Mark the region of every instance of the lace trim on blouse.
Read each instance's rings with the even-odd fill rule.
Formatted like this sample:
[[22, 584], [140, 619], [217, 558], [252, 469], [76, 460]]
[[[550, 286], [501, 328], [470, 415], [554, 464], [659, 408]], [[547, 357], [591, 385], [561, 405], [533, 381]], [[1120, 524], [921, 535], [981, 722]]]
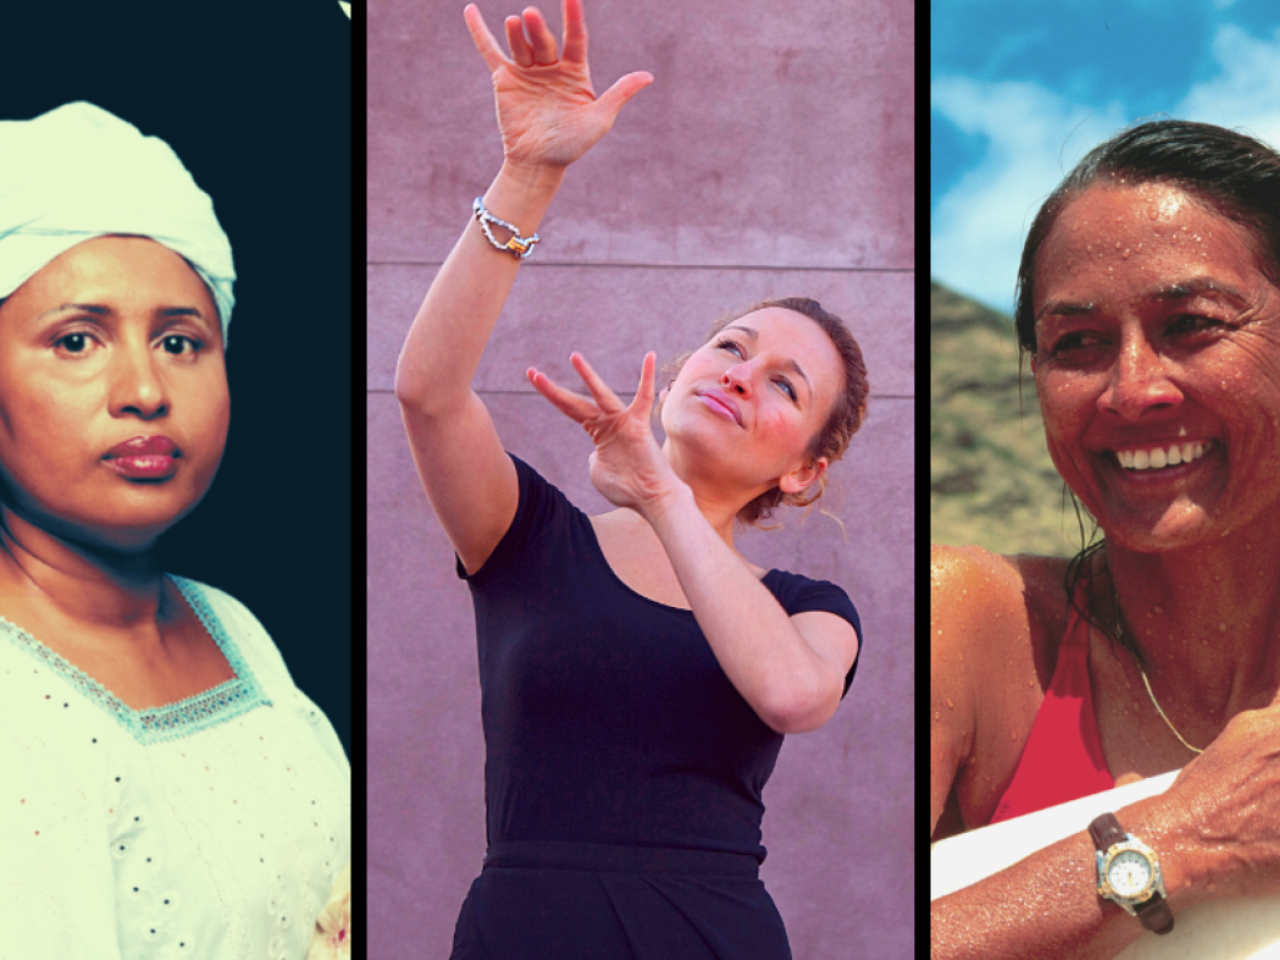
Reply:
[[7, 635], [14, 644], [45, 664], [112, 717], [143, 745], [190, 736], [241, 715], [258, 706], [271, 706], [253, 674], [197, 584], [184, 578], [170, 574], [170, 578], [224, 656], [236, 677], [188, 698], [161, 706], [134, 710], [99, 683], [69, 663], [19, 627], [0, 617], [0, 633]]

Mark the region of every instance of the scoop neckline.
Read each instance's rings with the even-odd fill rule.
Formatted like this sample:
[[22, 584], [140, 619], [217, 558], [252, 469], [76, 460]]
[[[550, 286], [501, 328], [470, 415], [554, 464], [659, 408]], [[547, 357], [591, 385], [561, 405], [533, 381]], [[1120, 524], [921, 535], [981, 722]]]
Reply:
[[[591, 516], [575, 506], [579, 513], [585, 520], [590, 533], [590, 539], [598, 560], [610, 577], [622, 590], [646, 603], [665, 611], [694, 615], [692, 608], [675, 607], [645, 596], [628, 585], [614, 570], [608, 560], [599, 541]], [[769, 568], [763, 577], [759, 578], [759, 583], [764, 584], [766, 580], [776, 572], [776, 568]]]

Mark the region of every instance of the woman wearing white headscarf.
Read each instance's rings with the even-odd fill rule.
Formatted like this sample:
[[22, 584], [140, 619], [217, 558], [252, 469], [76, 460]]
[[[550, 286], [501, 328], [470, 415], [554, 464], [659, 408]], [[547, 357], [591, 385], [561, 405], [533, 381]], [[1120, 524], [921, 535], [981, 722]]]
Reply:
[[26, 122], [0, 122], [0, 395], [0, 775], [0, 841], [5, 867], [0, 884], [0, 956], [106, 960], [161, 957], [306, 957], [314, 923], [350, 853], [349, 768], [332, 726], [293, 683], [275, 646], [255, 618], [229, 595], [159, 570], [153, 548], [161, 535], [196, 506], [210, 487], [225, 447], [230, 407], [224, 360], [235, 279], [230, 247], [208, 200], [168, 146], [95, 106], [77, 102]]

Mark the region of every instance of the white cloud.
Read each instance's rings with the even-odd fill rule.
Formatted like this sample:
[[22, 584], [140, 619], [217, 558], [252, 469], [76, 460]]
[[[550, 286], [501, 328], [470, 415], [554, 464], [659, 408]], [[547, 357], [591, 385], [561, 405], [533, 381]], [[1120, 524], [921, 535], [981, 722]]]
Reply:
[[1242, 130], [1280, 149], [1280, 28], [1276, 29], [1271, 39], [1256, 39], [1240, 28], [1227, 23], [1218, 29], [1212, 42], [1212, 52], [1221, 72], [1208, 80], [1192, 87], [1174, 111], [1177, 116]]
[[[937, 201], [931, 221], [931, 275], [958, 290], [1002, 311], [1010, 312], [1022, 243], [1034, 211], [1061, 178], [1089, 149], [1136, 119], [1119, 101], [1099, 107], [1076, 103], [1040, 85], [1018, 81], [986, 82], [958, 76], [940, 76], [931, 85], [932, 108], [964, 132], [987, 140], [986, 155]], [[1242, 130], [1280, 148], [1280, 28], [1269, 38], [1257, 38], [1229, 23], [1218, 28], [1210, 46], [1219, 72], [1190, 88], [1168, 114]]]
[[1038, 205], [1087, 150], [1125, 125], [1124, 111], [1117, 103], [1098, 111], [1069, 101], [1039, 85], [1022, 82], [984, 82], [962, 77], [938, 77], [931, 84], [932, 107], [967, 134], [981, 136], [989, 142], [985, 157], [940, 199], [933, 211], [931, 226], [931, 276], [1006, 313], [1010, 310], [1023, 237]]

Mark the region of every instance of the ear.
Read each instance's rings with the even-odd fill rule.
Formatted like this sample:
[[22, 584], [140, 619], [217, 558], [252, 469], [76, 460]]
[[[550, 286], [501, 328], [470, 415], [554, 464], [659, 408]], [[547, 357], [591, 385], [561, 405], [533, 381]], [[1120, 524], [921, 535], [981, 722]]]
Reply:
[[814, 483], [826, 472], [828, 465], [828, 458], [822, 457], [815, 461], [811, 460], [797, 469], [781, 477], [777, 485], [784, 494], [792, 494], [801, 493]]

